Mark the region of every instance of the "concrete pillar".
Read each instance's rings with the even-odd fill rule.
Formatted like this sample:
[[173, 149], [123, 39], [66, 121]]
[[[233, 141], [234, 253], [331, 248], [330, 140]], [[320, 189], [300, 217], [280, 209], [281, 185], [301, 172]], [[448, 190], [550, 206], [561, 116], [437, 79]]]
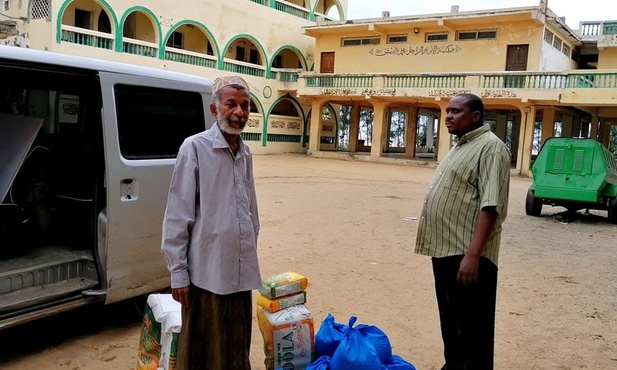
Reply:
[[446, 114], [447, 102], [439, 102], [440, 104], [441, 112], [439, 121], [438, 136], [437, 158], [436, 158], [438, 162], [442, 160], [450, 150], [452, 139], [452, 135], [448, 131], [446, 125]]
[[356, 152], [358, 147], [358, 135], [359, 131], [360, 111], [360, 104], [356, 103], [352, 105], [350, 116], [349, 137], [349, 141], [348, 152]]
[[609, 145], [610, 138], [611, 122], [606, 121], [606, 119], [602, 121], [601, 121], [599, 129], [598, 141], [605, 146], [608, 147]]
[[599, 118], [597, 115], [593, 115], [591, 119], [591, 123], [590, 127], [591, 127], [590, 133], [590, 137], [597, 140], [598, 138]]
[[578, 136], [578, 134], [574, 135], [573, 128], [573, 116], [564, 114], [562, 120], [562, 137], [569, 137]]
[[512, 121], [511, 146], [510, 150], [512, 163], [516, 165], [516, 168], [519, 168], [517, 159], [519, 144], [519, 139], [521, 127], [521, 116], [517, 115], [512, 117]]
[[415, 155], [416, 144], [417, 130], [418, 110], [416, 106], [410, 106], [407, 110], [407, 125], [405, 139], [405, 156], [413, 158]]
[[579, 116], [573, 116], [572, 119], [572, 127], [571, 136], [574, 137], [580, 137], [581, 135], [581, 117]]
[[429, 115], [428, 117], [426, 133], [426, 148], [429, 150], [433, 148], [434, 146], [434, 139], [433, 139], [435, 132], [434, 133], [435, 118], [433, 115]]
[[387, 117], [388, 119], [387, 103], [381, 102], [373, 102], [373, 107], [374, 111], [372, 137], [371, 156], [379, 157], [383, 152], [384, 154], [387, 144]]
[[311, 116], [309, 136], [309, 152], [316, 152], [320, 150], [320, 144], [322, 128], [321, 127], [321, 113], [324, 100], [317, 99], [312, 101]]
[[498, 115], [496, 121], [496, 134], [502, 141], [506, 142], [507, 128], [507, 117], [504, 113], [504, 115]]
[[522, 109], [522, 115], [523, 119], [522, 126], [519, 137], [519, 148], [517, 154], [517, 168], [520, 172], [521, 175], [527, 176], [531, 176], [531, 161], [533, 141], [534, 132], [536, 117], [536, 106], [531, 106]]
[[[546, 140], [554, 135], [555, 115], [555, 108], [544, 108], [542, 111], [542, 131], [541, 136], [540, 145], [543, 145]], [[563, 130], [562, 135], [563, 137]]]

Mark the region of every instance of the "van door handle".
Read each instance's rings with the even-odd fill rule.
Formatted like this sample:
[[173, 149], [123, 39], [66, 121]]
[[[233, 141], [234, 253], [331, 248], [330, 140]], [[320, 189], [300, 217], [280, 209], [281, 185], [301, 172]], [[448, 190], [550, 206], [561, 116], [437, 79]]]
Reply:
[[127, 178], [121, 180], [120, 188], [121, 190], [121, 201], [125, 202], [132, 201], [136, 201], [139, 196], [139, 182], [135, 179]]

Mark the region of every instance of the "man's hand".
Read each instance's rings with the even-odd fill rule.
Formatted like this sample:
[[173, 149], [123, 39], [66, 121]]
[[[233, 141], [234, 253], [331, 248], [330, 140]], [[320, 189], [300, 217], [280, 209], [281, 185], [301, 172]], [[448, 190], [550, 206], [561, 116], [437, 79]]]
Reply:
[[188, 307], [189, 301], [189, 288], [188, 286], [186, 287], [176, 288], [172, 288], [172, 298], [176, 301], [180, 303], [183, 307]]
[[462, 260], [460, 264], [459, 270], [457, 276], [457, 282], [467, 285], [477, 283], [479, 264], [479, 257], [466, 254]]

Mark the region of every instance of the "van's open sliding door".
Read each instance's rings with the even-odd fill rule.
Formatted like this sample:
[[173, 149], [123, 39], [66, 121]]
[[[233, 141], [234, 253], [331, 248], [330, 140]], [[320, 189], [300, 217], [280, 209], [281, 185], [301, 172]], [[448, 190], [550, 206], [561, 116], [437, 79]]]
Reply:
[[160, 251], [162, 218], [166, 204], [168, 188], [177, 150], [185, 137], [204, 130], [211, 119], [208, 106], [210, 99], [209, 91], [204, 91], [203, 85], [127, 75], [100, 73], [103, 95], [103, 118], [106, 166], [107, 207], [99, 219], [104, 229], [99, 231], [100, 238], [99, 247], [105, 272], [107, 303], [113, 302], [169, 287], [169, 274], [165, 267]]

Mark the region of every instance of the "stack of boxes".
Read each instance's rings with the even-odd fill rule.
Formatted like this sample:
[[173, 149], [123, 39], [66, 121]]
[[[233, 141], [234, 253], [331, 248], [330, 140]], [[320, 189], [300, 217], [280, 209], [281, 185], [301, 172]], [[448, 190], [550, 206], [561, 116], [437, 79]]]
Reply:
[[294, 272], [287, 272], [263, 280], [256, 302], [258, 324], [264, 340], [264, 349], [266, 370], [293, 369], [302, 370], [314, 360], [314, 330], [313, 317], [305, 305], [306, 301], [306, 290], [308, 283], [307, 278]]
[[308, 283], [307, 278], [294, 272], [287, 272], [262, 280], [262, 286], [259, 290], [259, 294], [257, 298], [257, 305], [270, 312], [276, 312], [289, 307], [306, 303], [306, 290]]

